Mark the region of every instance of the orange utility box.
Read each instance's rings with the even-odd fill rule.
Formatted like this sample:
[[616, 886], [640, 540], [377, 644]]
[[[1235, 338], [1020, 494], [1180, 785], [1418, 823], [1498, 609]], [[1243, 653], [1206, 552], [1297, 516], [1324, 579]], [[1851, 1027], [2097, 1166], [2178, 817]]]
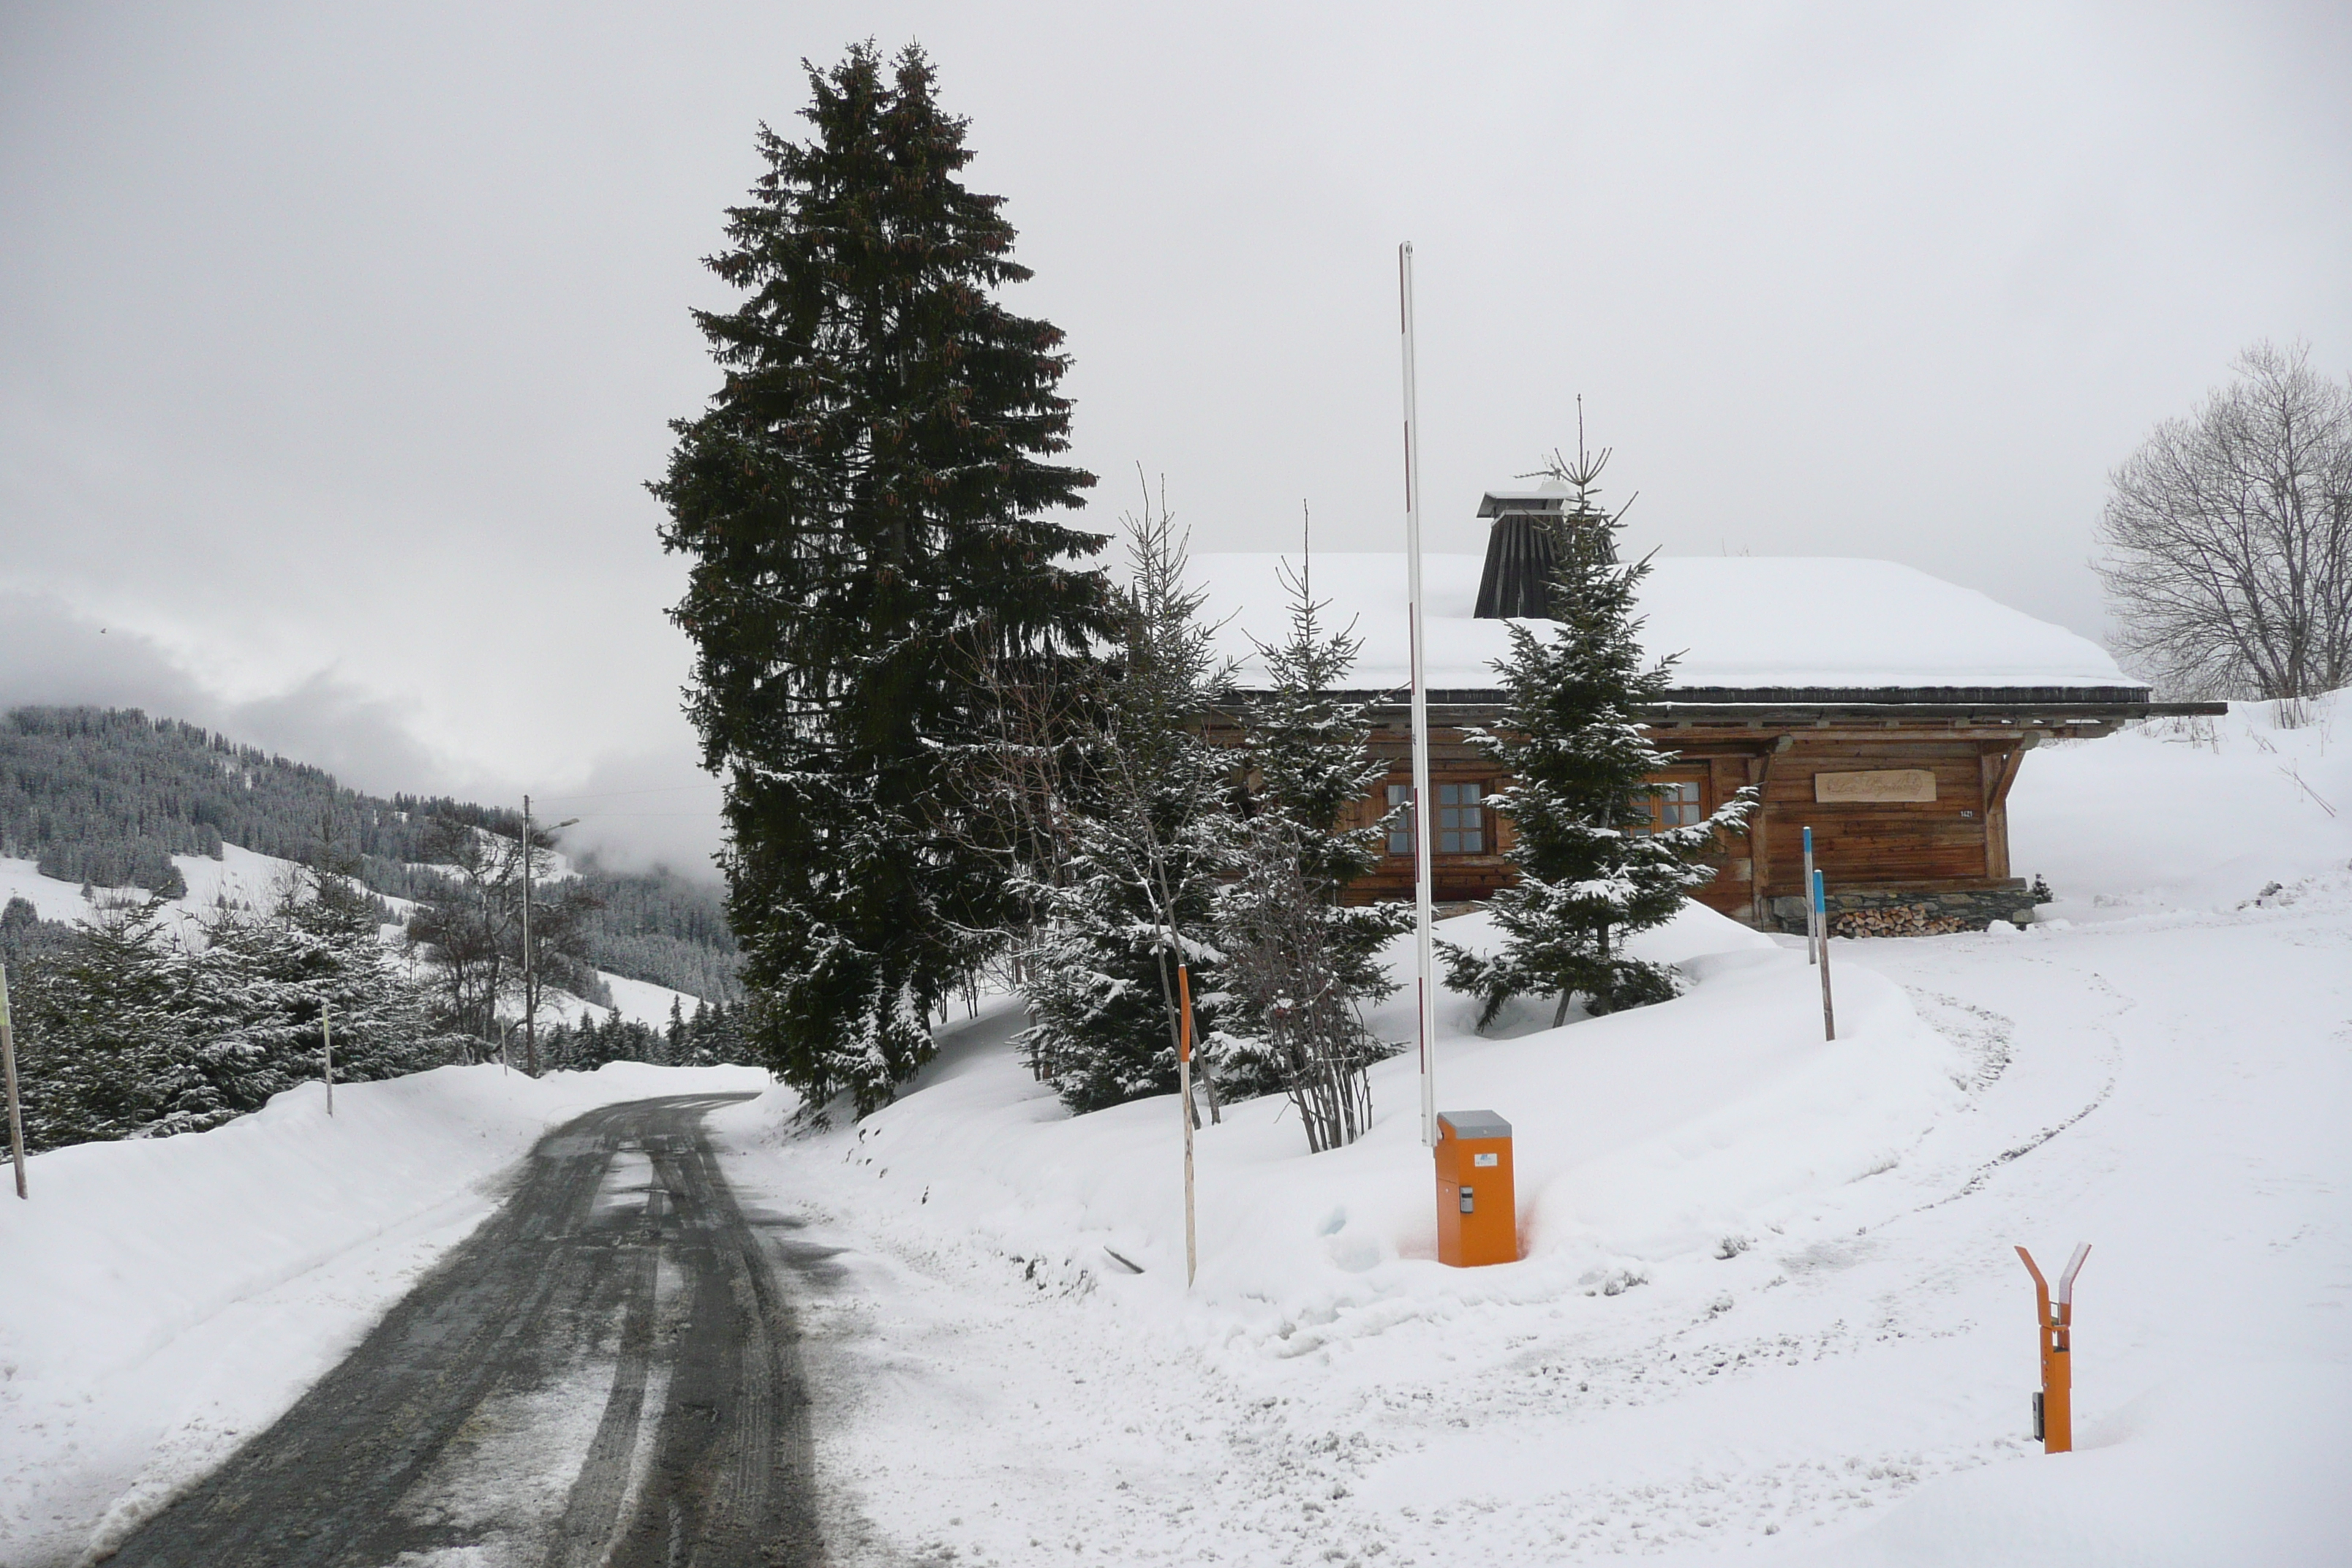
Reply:
[[1518, 1260], [1511, 1125], [1491, 1110], [1441, 1112], [1435, 1152], [1440, 1262], [1455, 1267], [1475, 1267]]

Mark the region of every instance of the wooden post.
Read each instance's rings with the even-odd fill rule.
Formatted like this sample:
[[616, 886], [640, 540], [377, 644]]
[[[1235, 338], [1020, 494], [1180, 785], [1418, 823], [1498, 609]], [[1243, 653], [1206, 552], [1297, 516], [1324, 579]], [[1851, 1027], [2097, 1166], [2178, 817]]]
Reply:
[[2010, 859], [2005, 801], [2020, 770], [2024, 752], [2040, 743], [2040, 731], [2029, 731], [2020, 736], [2010, 750], [1983, 759], [1982, 817], [1986, 839], [1986, 873], [1989, 878], [2005, 879], [2012, 875]]
[[2035, 1436], [2043, 1441], [2045, 1454], [2072, 1451], [2071, 1395], [2071, 1297], [2073, 1284], [2090, 1250], [2088, 1243], [2077, 1246], [2061, 1279], [2055, 1303], [2043, 1276], [2024, 1247], [2015, 1248], [2034, 1279], [2037, 1300], [2037, 1333], [2042, 1388], [2035, 1396]]
[[521, 964], [523, 980], [524, 1029], [526, 1039], [526, 1074], [536, 1079], [539, 1071], [535, 1033], [536, 994], [530, 929], [533, 861], [530, 796], [523, 795], [522, 842], [523, 899], [521, 911]]
[[1811, 874], [1811, 900], [1814, 924], [1819, 931], [1820, 970], [1826, 1040], [1835, 1040], [1833, 1009], [1826, 925], [1824, 887], [1821, 873], [1817, 870]]
[[321, 1006], [322, 1050], [327, 1114], [331, 1117], [334, 1113], [333, 1103], [333, 1068], [331, 1049], [331, 1004], [322, 998]]
[[5, 1069], [5, 1088], [16, 1194], [21, 1200], [28, 1197], [19, 1089], [13, 1042], [13, 1032], [5, 965], [0, 965], [0, 1069]]
[[1769, 750], [1747, 760], [1748, 783], [1757, 790], [1757, 805], [1748, 825], [1751, 869], [1751, 895], [1753, 918], [1758, 930], [1769, 931], [1774, 926], [1770, 910], [1769, 869], [1771, 848], [1768, 796], [1776, 759], [1793, 746], [1793, 738], [1784, 734], [1776, 740]]
[[1180, 1008], [1180, 1096], [1183, 1130], [1183, 1173], [1185, 1237], [1188, 1289], [1192, 1283], [1197, 1270], [1194, 1180], [1194, 1136], [1191, 1079], [1193, 1028], [1193, 1016], [1190, 995], [1188, 966], [1180, 962], [1177, 972]]

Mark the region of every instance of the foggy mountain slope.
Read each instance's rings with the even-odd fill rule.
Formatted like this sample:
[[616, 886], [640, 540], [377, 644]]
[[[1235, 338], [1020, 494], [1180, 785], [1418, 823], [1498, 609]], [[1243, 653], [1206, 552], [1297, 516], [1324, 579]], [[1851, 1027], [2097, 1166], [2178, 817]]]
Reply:
[[[103, 887], [134, 886], [174, 898], [187, 896], [186, 878], [171, 863], [173, 855], [221, 858], [227, 845], [285, 860], [310, 861], [325, 847], [356, 861], [360, 881], [387, 898], [431, 898], [441, 880], [424, 861], [426, 835], [436, 818], [509, 835], [520, 831], [520, 812], [443, 797], [398, 794], [387, 798], [343, 787], [326, 771], [236, 742], [198, 726], [129, 710], [22, 706], [0, 717], [0, 858], [33, 860], [45, 877]], [[717, 1001], [737, 999], [736, 952], [719, 891], [661, 868], [647, 873], [615, 873], [589, 858], [572, 868], [603, 905], [587, 921], [592, 960], [599, 969]]]

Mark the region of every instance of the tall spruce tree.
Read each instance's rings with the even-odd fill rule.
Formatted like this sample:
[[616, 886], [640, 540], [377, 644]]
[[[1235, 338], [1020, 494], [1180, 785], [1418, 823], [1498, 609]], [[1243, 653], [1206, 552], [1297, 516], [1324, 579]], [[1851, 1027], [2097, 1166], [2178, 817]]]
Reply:
[[1003, 865], [974, 831], [968, 786], [948, 759], [988, 727], [969, 657], [975, 647], [1011, 659], [1076, 658], [1108, 624], [1104, 580], [1079, 564], [1105, 542], [1048, 519], [1079, 502], [1093, 476], [1045, 459], [1066, 448], [1070, 404], [1056, 391], [1067, 363], [1058, 329], [1005, 310], [991, 291], [1026, 279], [999, 199], [964, 186], [966, 122], [940, 110], [929, 60], [911, 45], [889, 65], [865, 45], [828, 70], [807, 65], [814, 140], [799, 145], [761, 127], [757, 145], [768, 166], [745, 205], [729, 209], [728, 248], [707, 264], [745, 297], [736, 310], [696, 313], [725, 379], [704, 414], [682, 422], [666, 478], [650, 488], [670, 511], [664, 543], [693, 558], [689, 591], [673, 614], [698, 650], [688, 704], [709, 768], [726, 773], [730, 915], [743, 951], [751, 1023], [766, 1062], [814, 1108], [846, 1091], [862, 1112], [885, 1100], [931, 1053], [928, 1015], [988, 953], [1003, 921]]
[[1689, 891], [1713, 879], [1713, 869], [1700, 863], [1724, 832], [1740, 829], [1753, 805], [1753, 791], [1742, 790], [1704, 822], [1654, 828], [1652, 777], [1676, 759], [1649, 742], [1638, 725], [1639, 710], [1669, 687], [1673, 658], [1647, 661], [1634, 605], [1649, 560], [1622, 563], [1615, 545], [1623, 513], [1609, 514], [1591, 502], [1591, 483], [1609, 454], [1590, 459], [1581, 450], [1572, 466], [1556, 455], [1548, 471], [1576, 486], [1577, 508], [1556, 525], [1551, 605], [1556, 628], [1547, 637], [1513, 622], [1510, 654], [1496, 665], [1507, 698], [1497, 724], [1475, 738], [1513, 782], [1496, 799], [1517, 834], [1509, 856], [1518, 878], [1489, 901], [1502, 947], [1491, 957], [1441, 942], [1450, 985], [1482, 996], [1482, 1027], [1515, 995], [1558, 995], [1559, 1022], [1575, 995], [1595, 1015], [1671, 998], [1675, 982], [1665, 967], [1625, 955], [1624, 938], [1669, 921]]
[[1366, 705], [1339, 696], [1360, 646], [1350, 631], [1326, 626], [1307, 565], [1285, 576], [1291, 596], [1291, 635], [1282, 643], [1258, 648], [1270, 681], [1244, 710], [1252, 815], [1240, 837], [1240, 873], [1218, 891], [1215, 925], [1227, 974], [1218, 1057], [1219, 1083], [1234, 1098], [1283, 1091], [1297, 1104], [1312, 1152], [1351, 1143], [1370, 1123], [1369, 1064], [1398, 1047], [1375, 1038], [1362, 1024], [1361, 1006], [1395, 990], [1379, 950], [1411, 925], [1410, 907], [1395, 903], [1342, 904], [1343, 889], [1378, 864], [1384, 825], [1342, 826], [1351, 809], [1374, 792], [1388, 768], [1368, 746], [1372, 727]]

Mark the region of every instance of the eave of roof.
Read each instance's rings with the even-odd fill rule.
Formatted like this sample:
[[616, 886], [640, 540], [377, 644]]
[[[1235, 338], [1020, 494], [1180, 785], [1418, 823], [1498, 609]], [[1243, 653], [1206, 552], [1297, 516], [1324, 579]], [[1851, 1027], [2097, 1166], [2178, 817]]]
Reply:
[[[1790, 724], [1917, 722], [1930, 724], [1979, 723], [2009, 727], [2123, 723], [2159, 718], [2227, 715], [2225, 702], [2155, 702], [2147, 688], [2005, 688], [1786, 689], [1678, 689], [1638, 710], [1647, 721], [1675, 723], [1786, 723]], [[1500, 689], [1442, 689], [1428, 693], [1432, 709], [1493, 714], [1504, 705]], [[1402, 712], [1410, 703], [1406, 691], [1349, 690], [1333, 694], [1344, 700]], [[1255, 689], [1238, 688], [1234, 695], [1246, 700]]]

